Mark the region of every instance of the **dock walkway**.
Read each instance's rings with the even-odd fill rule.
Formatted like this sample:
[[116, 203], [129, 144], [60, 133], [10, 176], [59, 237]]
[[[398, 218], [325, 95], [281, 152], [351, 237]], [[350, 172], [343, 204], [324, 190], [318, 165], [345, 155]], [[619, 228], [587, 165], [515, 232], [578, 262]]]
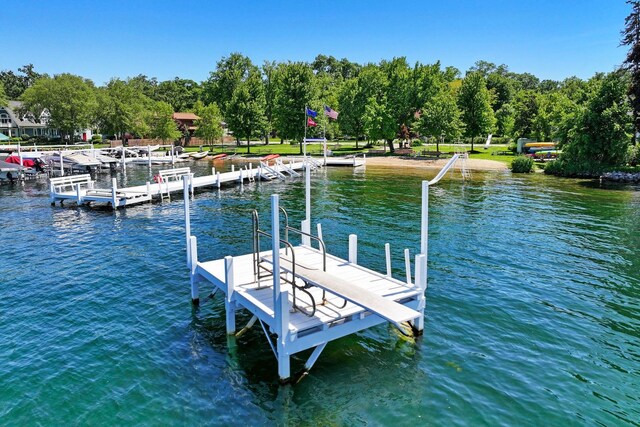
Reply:
[[104, 203], [116, 208], [134, 205], [168, 197], [173, 193], [183, 191], [182, 176], [189, 176], [189, 189], [192, 194], [195, 188], [210, 187], [219, 188], [223, 185], [234, 184], [243, 185], [246, 181], [284, 179], [301, 175], [296, 171], [301, 171], [309, 161], [312, 169], [322, 166], [320, 162], [308, 158], [289, 163], [277, 161], [270, 165], [262, 162], [256, 167], [249, 165], [240, 169], [222, 173], [212, 170], [213, 174], [209, 175], [194, 177], [189, 168], [181, 168], [162, 170], [156, 176], [157, 182], [152, 183], [148, 182], [144, 185], [118, 188], [114, 177], [111, 188], [98, 189], [89, 175], [76, 175], [54, 178], [50, 178], [50, 200], [52, 205], [59, 201], [62, 205], [66, 200], [79, 204]]

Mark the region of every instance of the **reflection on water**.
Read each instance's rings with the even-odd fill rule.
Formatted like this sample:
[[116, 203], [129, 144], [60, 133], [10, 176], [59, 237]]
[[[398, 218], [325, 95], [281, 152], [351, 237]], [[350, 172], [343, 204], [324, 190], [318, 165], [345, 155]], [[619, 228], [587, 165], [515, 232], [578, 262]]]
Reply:
[[[190, 308], [181, 198], [119, 210], [49, 206], [47, 183], [30, 183], [0, 188], [0, 211], [6, 243], [0, 247], [0, 268], [4, 273], [0, 290], [0, 417], [9, 424], [56, 423], [185, 424], [261, 425], [266, 424], [360, 425], [459, 424], [556, 425], [561, 423], [631, 425], [640, 418], [639, 387], [640, 197], [632, 187], [602, 188], [598, 183], [554, 178], [541, 175], [511, 176], [508, 172], [474, 173], [470, 182], [451, 175], [431, 190], [429, 276], [426, 334], [413, 342], [405, 340], [385, 325], [330, 343], [308, 376], [296, 386], [278, 387], [276, 363], [259, 325], [238, 340], [228, 340], [224, 326], [224, 304], [219, 295], [204, 300], [200, 309]], [[385, 242], [391, 243], [393, 275], [404, 279], [404, 247], [414, 255], [419, 249], [420, 184], [434, 172], [410, 170], [391, 176], [388, 169], [369, 167], [365, 169], [337, 168], [313, 173], [313, 221], [320, 221], [329, 251], [346, 258], [348, 234], [359, 235], [359, 262], [383, 272]], [[304, 185], [301, 179], [290, 183], [272, 182], [196, 192], [191, 208], [192, 230], [198, 237], [201, 260], [250, 252], [251, 210], [257, 208], [266, 219], [271, 192], [281, 193], [282, 204], [297, 223], [304, 216]], [[142, 184], [160, 168], [132, 167], [97, 176], [101, 187], [109, 187], [112, 175], [120, 186]], [[212, 172], [207, 161], [193, 165], [197, 176]], [[301, 367], [308, 354], [295, 355], [292, 368]], [[237, 324], [247, 323], [249, 315], [242, 312]]]

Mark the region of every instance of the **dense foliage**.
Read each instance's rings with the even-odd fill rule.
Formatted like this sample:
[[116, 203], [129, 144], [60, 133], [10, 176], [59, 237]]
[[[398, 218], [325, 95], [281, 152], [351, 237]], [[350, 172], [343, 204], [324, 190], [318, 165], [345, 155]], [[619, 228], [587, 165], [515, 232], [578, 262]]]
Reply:
[[[376, 63], [361, 64], [320, 54], [311, 63], [266, 61], [260, 68], [251, 59], [237, 52], [220, 59], [204, 82], [178, 78], [159, 82], [156, 78], [139, 75], [122, 80], [117, 77], [98, 89], [90, 81], [66, 73], [52, 77], [36, 72], [32, 65], [0, 72], [0, 104], [9, 99], [23, 99], [25, 110], [37, 117], [45, 109], [51, 114], [50, 123], [68, 136], [87, 126], [103, 134], [119, 137], [129, 134], [171, 140], [184, 136], [170, 116], [174, 112], [195, 111], [200, 117], [196, 135], [210, 143], [222, 137], [224, 123], [238, 144], [259, 138], [268, 144], [270, 137], [301, 144], [303, 137], [349, 138], [374, 143], [382, 140], [392, 152], [399, 142], [406, 144], [423, 139], [451, 142], [473, 142], [491, 133], [495, 142], [512, 143], [519, 138], [558, 142], [564, 151], [559, 160], [547, 167], [546, 172], [570, 175], [587, 175], [637, 159], [637, 152], [629, 148], [639, 123], [640, 98], [640, 0], [627, 0], [633, 9], [625, 24], [622, 43], [631, 47], [624, 68], [607, 74], [599, 73], [587, 81], [572, 76], [562, 81], [542, 80], [531, 74], [511, 72], [507, 66], [480, 60], [464, 74], [452, 67], [443, 68], [439, 62], [432, 64], [409, 64], [404, 56]], [[306, 127], [305, 107], [317, 110], [316, 127]], [[326, 105], [340, 112], [339, 120], [331, 120], [322, 113]]]
[[517, 173], [529, 173], [533, 171], [534, 162], [532, 158], [527, 156], [519, 156], [513, 159], [511, 164], [511, 168], [512, 172]]

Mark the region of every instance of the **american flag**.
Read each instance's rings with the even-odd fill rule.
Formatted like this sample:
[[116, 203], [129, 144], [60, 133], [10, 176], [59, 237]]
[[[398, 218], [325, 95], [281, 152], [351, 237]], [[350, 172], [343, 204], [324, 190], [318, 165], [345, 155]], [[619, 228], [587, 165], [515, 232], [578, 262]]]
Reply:
[[339, 117], [338, 116], [339, 113], [329, 107], [325, 105], [324, 108], [326, 117], [327, 116], [335, 120]]

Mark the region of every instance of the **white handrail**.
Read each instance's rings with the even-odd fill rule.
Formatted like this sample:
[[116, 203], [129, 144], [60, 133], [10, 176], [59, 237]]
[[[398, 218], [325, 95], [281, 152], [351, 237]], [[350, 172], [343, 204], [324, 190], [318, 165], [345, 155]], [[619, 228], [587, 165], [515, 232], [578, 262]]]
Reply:
[[448, 162], [440, 171], [436, 176], [435, 178], [430, 181], [428, 181], [428, 185], [433, 185], [437, 183], [455, 163], [458, 159], [460, 156], [460, 154], [454, 154], [450, 160]]

